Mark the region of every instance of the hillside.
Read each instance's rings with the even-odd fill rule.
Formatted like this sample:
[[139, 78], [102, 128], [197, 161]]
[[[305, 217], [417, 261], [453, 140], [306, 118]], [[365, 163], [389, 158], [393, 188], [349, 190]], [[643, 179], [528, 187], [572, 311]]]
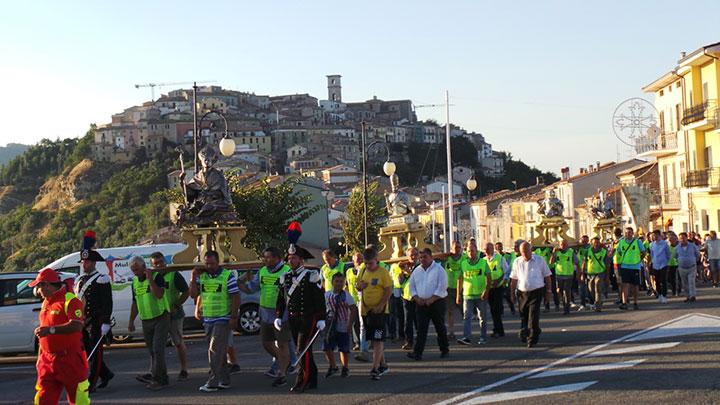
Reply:
[[[82, 233], [92, 228], [98, 236], [97, 247], [131, 245], [169, 224], [166, 201], [163, 195], [167, 180], [166, 175], [176, 163], [174, 158], [163, 156], [151, 161], [136, 161], [129, 165], [92, 162], [87, 158], [89, 150], [87, 141], [93, 137], [94, 127], [82, 138], [53, 141], [45, 140], [29, 148], [27, 152], [13, 159], [0, 169], [0, 209], [8, 209], [0, 218], [0, 261], [3, 271], [37, 270], [64, 255], [80, 249]], [[33, 195], [30, 200], [17, 197]]]
[[12, 159], [28, 150], [30, 146], [28, 145], [13, 143], [9, 143], [5, 146], [0, 148], [0, 165], [4, 165], [8, 163]]

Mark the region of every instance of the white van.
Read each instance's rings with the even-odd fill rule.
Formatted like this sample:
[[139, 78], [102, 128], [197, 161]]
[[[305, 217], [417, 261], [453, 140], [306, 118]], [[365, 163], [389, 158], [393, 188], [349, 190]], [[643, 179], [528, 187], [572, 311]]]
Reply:
[[[112, 330], [115, 339], [119, 341], [128, 340], [133, 336], [142, 336], [142, 326], [139, 319], [135, 320], [136, 331], [131, 334], [128, 330], [128, 323], [132, 297], [130, 288], [134, 275], [128, 263], [130, 258], [137, 255], [144, 258], [148, 266], [150, 266], [150, 256], [153, 252], [160, 251], [165, 257], [166, 263], [172, 264], [172, 255], [185, 249], [186, 244], [170, 244], [144, 245], [135, 246], [97, 249], [98, 253], [105, 258], [105, 262], [97, 262], [96, 269], [101, 272], [109, 275], [112, 281], [113, 297], [113, 315], [117, 323]], [[258, 294], [243, 295], [240, 319], [241, 331], [245, 334], [254, 334], [259, 331]], [[81, 273], [80, 262], [80, 252], [67, 255], [46, 266], [58, 271], [77, 274]], [[193, 319], [195, 308], [193, 300], [189, 299], [182, 305], [187, 318]], [[191, 269], [180, 272], [188, 283], [191, 277]]]

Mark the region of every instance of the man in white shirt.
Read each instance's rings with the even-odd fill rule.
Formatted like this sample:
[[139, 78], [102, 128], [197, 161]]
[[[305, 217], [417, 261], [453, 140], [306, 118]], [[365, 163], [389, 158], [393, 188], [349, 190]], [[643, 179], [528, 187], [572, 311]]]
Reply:
[[551, 297], [552, 293], [551, 286], [551, 273], [544, 259], [540, 256], [532, 253], [532, 248], [529, 242], [523, 242], [520, 247], [522, 257], [514, 261], [510, 275], [511, 281], [511, 300], [515, 300], [514, 290], [518, 290], [519, 309], [521, 316], [521, 330], [518, 336], [522, 342], [527, 342], [528, 348], [537, 344], [541, 330], [539, 325], [540, 306], [544, 295], [547, 302]]
[[412, 352], [408, 353], [408, 357], [417, 360], [421, 360], [427, 337], [429, 322], [432, 321], [435, 328], [442, 358], [449, 357], [449, 348], [445, 324], [446, 303], [444, 299], [447, 294], [447, 275], [444, 268], [433, 260], [432, 252], [428, 247], [419, 252], [421, 265], [415, 268], [410, 278], [409, 285], [410, 294], [416, 305], [417, 336]]

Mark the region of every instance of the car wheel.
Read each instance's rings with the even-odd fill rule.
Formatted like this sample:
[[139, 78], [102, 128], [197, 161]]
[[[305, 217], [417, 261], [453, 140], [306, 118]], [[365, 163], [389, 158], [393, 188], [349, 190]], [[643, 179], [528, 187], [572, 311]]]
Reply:
[[127, 343], [131, 341], [132, 341], [133, 337], [130, 335], [118, 335], [112, 334], [112, 339], [113, 343]]
[[260, 323], [259, 308], [257, 304], [248, 304], [248, 305], [241, 307], [239, 317], [239, 330], [242, 334], [247, 335], [254, 335], [259, 333]]

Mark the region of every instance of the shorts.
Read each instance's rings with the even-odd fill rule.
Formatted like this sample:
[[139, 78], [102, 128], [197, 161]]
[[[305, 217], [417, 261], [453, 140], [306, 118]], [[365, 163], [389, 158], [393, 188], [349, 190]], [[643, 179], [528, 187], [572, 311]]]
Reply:
[[709, 265], [708, 267], [712, 275], [713, 274], [717, 274], [720, 269], [720, 259], [709, 259]]
[[337, 350], [342, 353], [350, 353], [350, 335], [345, 332], [335, 331], [335, 333], [331, 336], [329, 340], [323, 341], [323, 350]]
[[183, 343], [183, 324], [184, 318], [181, 318], [173, 320], [171, 318], [169, 330], [169, 335], [174, 346], [177, 346]]
[[458, 305], [456, 300], [457, 296], [457, 289], [453, 288], [448, 288], [447, 291], [447, 295], [445, 298], [446, 304], [448, 308], [455, 307], [461, 310], [462, 310], [462, 304]]
[[622, 283], [626, 284], [630, 284], [636, 286], [640, 286], [640, 276], [639, 274], [640, 270], [636, 269], [631, 269], [620, 267], [619, 272], [621, 277]]
[[273, 323], [261, 322], [260, 327], [260, 334], [262, 342], [273, 342], [275, 341], [286, 342], [291, 340], [291, 333], [288, 321], [283, 322], [280, 332], [275, 328]]
[[363, 316], [363, 324], [365, 329], [367, 340], [373, 341], [384, 342], [386, 338], [387, 333], [386, 329], [387, 321], [387, 314], [384, 313], [380, 314], [374, 314], [370, 311], [367, 315]]

